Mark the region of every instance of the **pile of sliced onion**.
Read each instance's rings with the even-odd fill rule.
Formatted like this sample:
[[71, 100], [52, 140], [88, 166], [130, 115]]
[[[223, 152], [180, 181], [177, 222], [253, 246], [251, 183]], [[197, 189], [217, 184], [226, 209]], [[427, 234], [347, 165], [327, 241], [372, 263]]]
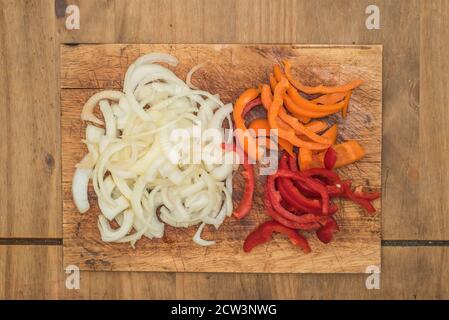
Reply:
[[[167, 54], [151, 53], [138, 58], [126, 71], [122, 92], [109, 90], [100, 92], [92, 96], [83, 107], [81, 119], [88, 122], [84, 141], [89, 151], [76, 166], [72, 186], [73, 200], [80, 213], [89, 211], [88, 184], [91, 179], [101, 213], [98, 218], [98, 226], [103, 242], [129, 242], [133, 246], [142, 237], [163, 238], [165, 224], [175, 227], [199, 226], [192, 240], [199, 245], [206, 246], [216, 243], [201, 238], [202, 231], [208, 223], [218, 229], [226, 217], [232, 215], [232, 174], [236, 165], [203, 160], [212, 154], [222, 155], [223, 159], [237, 156], [221, 149], [222, 143], [227, 142], [222, 134], [212, 142], [202, 135], [199, 140], [187, 135], [190, 143], [201, 147], [201, 161], [191, 162], [191, 150], [176, 149], [170, 134], [178, 129], [191, 130], [196, 126], [202, 133], [209, 129], [221, 130], [225, 118], [233, 130], [230, 116], [232, 105], [224, 105], [217, 96], [190, 86], [190, 78], [197, 67], [188, 74], [188, 85], [171, 71], [158, 63], [166, 63], [175, 67], [178, 62], [176, 58]], [[94, 116], [94, 110], [98, 105], [104, 120]], [[226, 140], [233, 138], [230, 134]]]

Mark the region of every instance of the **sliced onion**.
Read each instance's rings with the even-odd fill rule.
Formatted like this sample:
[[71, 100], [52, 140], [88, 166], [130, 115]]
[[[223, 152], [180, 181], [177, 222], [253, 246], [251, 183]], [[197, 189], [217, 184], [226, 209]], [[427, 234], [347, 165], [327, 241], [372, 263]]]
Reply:
[[95, 107], [101, 99], [102, 100], [107, 99], [117, 101], [121, 99], [124, 95], [121, 91], [106, 90], [97, 93], [90, 97], [83, 107], [81, 114], [81, 119], [84, 121], [90, 121], [103, 126], [104, 122], [96, 117], [93, 113]]
[[[165, 224], [177, 227], [200, 225], [192, 241], [200, 245], [211, 245], [216, 242], [201, 239], [201, 234], [206, 224], [211, 224], [218, 228], [232, 211], [232, 173], [236, 166], [228, 162], [230, 157], [235, 157], [234, 152], [223, 152], [221, 145], [225, 142], [222, 134], [207, 136], [208, 129], [222, 129], [225, 118], [232, 130], [230, 116], [232, 105], [224, 105], [219, 96], [202, 90], [191, 90], [191, 76], [201, 65], [196, 66], [187, 75], [187, 85], [170, 70], [156, 63], [162, 62], [175, 66], [178, 62], [176, 58], [166, 54], [152, 53], [141, 57], [129, 66], [124, 78], [123, 92], [108, 90], [93, 95], [84, 105], [81, 119], [105, 126], [101, 128], [87, 123], [85, 142], [88, 152], [77, 166], [73, 180], [72, 191], [75, 204], [80, 212], [86, 212], [89, 208], [87, 190], [88, 182], [91, 176], [94, 190], [97, 195], [99, 208], [102, 213], [98, 218], [98, 226], [103, 242], [129, 242], [133, 248], [142, 237], [161, 238], [164, 234]], [[94, 108], [98, 103], [104, 121], [94, 116]], [[172, 139], [174, 130], [182, 130], [187, 137], [178, 134], [179, 142]], [[120, 226], [116, 229], [110, 228], [113, 221]], [[195, 136], [199, 129], [203, 136]], [[205, 156], [210, 156], [211, 161], [205, 161]], [[155, 213], [160, 209], [160, 217]]]
[[93, 169], [80, 168], [76, 168], [73, 178], [72, 187], [72, 194], [74, 202], [79, 212], [83, 213], [88, 211], [90, 207], [88, 200], [88, 183]]
[[205, 63], [201, 63], [193, 67], [188, 73], [186, 77], [186, 84], [191, 88], [195, 90], [198, 90], [199, 88], [193, 85], [191, 81], [192, 76], [194, 73], [205, 65]]
[[197, 230], [193, 238], [193, 241], [197, 244], [201, 246], [207, 246], [214, 245], [215, 243], [215, 241], [213, 241], [205, 240], [201, 238], [201, 234], [206, 224], [203, 222]]

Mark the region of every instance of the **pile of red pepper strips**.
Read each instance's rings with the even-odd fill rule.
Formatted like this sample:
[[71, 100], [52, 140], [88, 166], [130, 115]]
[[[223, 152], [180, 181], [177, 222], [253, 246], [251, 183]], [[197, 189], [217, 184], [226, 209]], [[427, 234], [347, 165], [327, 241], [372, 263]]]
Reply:
[[[249, 252], [257, 245], [270, 241], [274, 232], [281, 233], [287, 235], [291, 242], [307, 253], [311, 251], [307, 239], [297, 231], [314, 231], [320, 241], [327, 244], [331, 241], [335, 232], [340, 229], [333, 215], [338, 212], [338, 208], [331, 200], [335, 198], [342, 198], [350, 200], [358, 204], [372, 214], [376, 211], [371, 201], [380, 198], [380, 192], [365, 192], [359, 188], [353, 191], [351, 180], [342, 180], [336, 172], [332, 170], [338, 157], [331, 146], [325, 153], [324, 162], [325, 168], [315, 168], [299, 171], [297, 165], [297, 160], [288, 153], [284, 151], [279, 161], [279, 169], [272, 175], [268, 176], [265, 188], [264, 201], [266, 212], [272, 219], [261, 224], [247, 236], [243, 246], [244, 252]], [[249, 163], [246, 155], [242, 150], [238, 150], [243, 159], [244, 175], [246, 182], [244, 194], [240, 203], [234, 212], [235, 218], [242, 219], [250, 212], [255, 188], [255, 179], [253, 165]], [[250, 102], [251, 106], [247, 109], [253, 108], [254, 103]]]

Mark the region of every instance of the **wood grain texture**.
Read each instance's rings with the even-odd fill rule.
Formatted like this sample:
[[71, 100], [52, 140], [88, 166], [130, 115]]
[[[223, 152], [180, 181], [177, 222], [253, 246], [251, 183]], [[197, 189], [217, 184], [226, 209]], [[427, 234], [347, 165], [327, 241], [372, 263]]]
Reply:
[[80, 290], [68, 290], [65, 286], [66, 275], [63, 268], [62, 247], [54, 246], [0, 246], [0, 273], [5, 275], [4, 281], [0, 281], [0, 299], [252, 299], [257, 300], [276, 299], [449, 299], [449, 288], [445, 285], [449, 280], [449, 271], [446, 267], [449, 263], [449, 249], [441, 247], [394, 248], [390, 247], [384, 248], [380, 290], [367, 290], [365, 286], [366, 274], [228, 274], [113, 272], [95, 272], [81, 271]]
[[[438, 93], [438, 97], [448, 90], [441, 90], [447, 83], [440, 71], [441, 63], [429, 59], [443, 54], [448, 44], [442, 36], [447, 29], [431, 30], [449, 20], [445, 1], [423, 0], [375, 0], [381, 11], [381, 30], [367, 30], [364, 26], [365, 8], [374, 1], [330, 0], [226, 1], [114, 0], [66, 0], [81, 6], [81, 31], [69, 31], [64, 28], [65, 18], [54, 18], [54, 0], [26, 1], [0, 0], [0, 71], [0, 99], [0, 116], [3, 120], [8, 113], [18, 113], [23, 105], [9, 102], [11, 82], [23, 82], [23, 77], [15, 74], [20, 65], [14, 61], [32, 61], [43, 54], [59, 55], [59, 42], [134, 43], [194, 42], [199, 43], [259, 43], [384, 44], [383, 197], [382, 234], [384, 239], [449, 239], [449, 228], [443, 227], [447, 214], [431, 196], [444, 193], [444, 181], [430, 163], [443, 160], [447, 157], [442, 153], [440, 160], [435, 156], [441, 147], [433, 143], [432, 137], [442, 138], [445, 125], [436, 132], [432, 117], [444, 111], [445, 105], [433, 105], [432, 96]], [[138, 273], [134, 276], [129, 273], [82, 272], [81, 292], [64, 290], [64, 273], [59, 269], [62, 264], [62, 247], [0, 247], [0, 274], [5, 275], [5, 267], [10, 264], [10, 271], [0, 283], [0, 298], [69, 298], [76, 297], [100, 299], [104, 297], [152, 299], [170, 297], [188, 298], [209, 297], [234, 298], [245, 297], [257, 299], [283, 297], [288, 299], [347, 298], [372, 299], [428, 298], [435, 299], [449, 298], [446, 285], [448, 281], [447, 248], [383, 248], [382, 289], [368, 291], [363, 287], [364, 275], [249, 275]], [[54, 195], [60, 188], [44, 185], [52, 193], [48, 197], [50, 211], [35, 203], [33, 211], [10, 212], [6, 201], [0, 201], [0, 222], [2, 235], [12, 234], [8, 226], [15, 225], [20, 236], [62, 236], [60, 201]], [[5, 136], [9, 129], [7, 124], [0, 129], [0, 194], [4, 200], [7, 163]], [[419, 188], [424, 176], [418, 174], [424, 157], [426, 169], [432, 169], [424, 186]], [[46, 169], [26, 176], [32, 184], [39, 184]], [[53, 63], [46, 60], [42, 65], [44, 77], [55, 71]], [[42, 46], [43, 31], [56, 39], [55, 45]], [[49, 84], [38, 81], [42, 90], [28, 91], [32, 98], [41, 96]], [[29, 164], [15, 158], [13, 163], [27, 172]], [[420, 66], [427, 65], [426, 82], [420, 79]], [[49, 269], [45, 282], [33, 280], [42, 276], [42, 269]], [[33, 194], [25, 193], [25, 203], [33, 203]], [[36, 46], [40, 48], [35, 55], [25, 50]], [[426, 60], [419, 58], [421, 45], [425, 50]], [[34, 14], [37, 6], [44, 10], [46, 15]], [[428, 136], [424, 147], [417, 137]], [[60, 100], [56, 96], [49, 101], [58, 105]], [[16, 18], [6, 26], [6, 16]], [[428, 148], [419, 156], [415, 156], [422, 147]], [[29, 109], [34, 106], [28, 101], [23, 107]], [[55, 224], [52, 233], [45, 225]], [[55, 159], [57, 171], [60, 165], [58, 155]], [[15, 38], [33, 40], [15, 42]], [[424, 104], [430, 112], [423, 114]], [[22, 26], [30, 24], [34, 27], [27, 29]], [[420, 27], [427, 32], [420, 36]], [[30, 122], [28, 113], [22, 115]], [[60, 109], [55, 107], [55, 118]], [[166, 281], [168, 276], [177, 281]], [[181, 10], [173, 11], [183, 3]], [[33, 219], [40, 219], [37, 225]]]
[[[58, 101], [56, 41], [54, 35], [54, 15], [53, 8], [48, 1], [2, 1], [0, 13], [1, 70], [2, 76], [0, 88], [0, 114], [3, 124], [0, 130], [0, 152], [1, 156], [0, 184], [0, 237], [60, 237], [62, 233], [59, 148], [59, 105]], [[45, 185], [45, 192], [41, 189]]]
[[[365, 149], [366, 157], [356, 164], [340, 170], [342, 177], [353, 179], [354, 184], [380, 188], [381, 114], [381, 46], [350, 47], [252, 46], [226, 45], [129, 45], [111, 44], [103, 45], [61, 46], [61, 101], [62, 175], [64, 194], [64, 257], [66, 264], [75, 264], [85, 270], [246, 272], [363, 272], [368, 265], [380, 265], [380, 216], [369, 217], [353, 203], [340, 201], [341, 212], [336, 215], [342, 230], [331, 245], [323, 245], [314, 237], [309, 237], [313, 251], [308, 255], [298, 254], [297, 248], [279, 238], [275, 244], [254, 249], [251, 254], [245, 254], [242, 249], [244, 238], [262, 221], [267, 220], [263, 204], [263, 187], [266, 177], [259, 175], [252, 213], [242, 221], [228, 218], [218, 231], [207, 228], [204, 235], [206, 239], [216, 239], [219, 244], [206, 248], [197, 247], [191, 240], [197, 228], [179, 229], [167, 227], [164, 238], [159, 240], [140, 240], [135, 251], [127, 244], [102, 244], [96, 222], [99, 211], [95, 205], [86, 215], [79, 214], [73, 204], [71, 197], [71, 184], [74, 167], [86, 151], [81, 141], [85, 126], [78, 118], [83, 104], [98, 89], [121, 88], [126, 68], [139, 56], [148, 52], [167, 52], [177, 57], [181, 63], [172, 70], [181, 78], [185, 78], [189, 69], [202, 62], [208, 61], [207, 65], [195, 75], [194, 82], [197, 86], [214, 94], [218, 93], [224, 103], [233, 102], [244, 89], [257, 86], [261, 82], [267, 83], [267, 77], [274, 63], [288, 57], [292, 62], [294, 70], [302, 70], [298, 75], [308, 84], [323, 83], [330, 85], [348, 82], [352, 79], [361, 78], [366, 82], [353, 93], [348, 119], [342, 120], [339, 115], [330, 120], [339, 121], [339, 140], [358, 139]], [[244, 188], [243, 178], [237, 174], [234, 178], [234, 206], [236, 206]], [[94, 204], [96, 198], [91, 191]]]
[[420, 107], [419, 125], [420, 129], [419, 146], [419, 156], [421, 168], [419, 209], [422, 215], [419, 226], [420, 234], [432, 234], [434, 239], [448, 239], [449, 219], [448, 214], [436, 214], [449, 211], [449, 204], [447, 193], [449, 186], [449, 171], [447, 170], [449, 145], [448, 136], [449, 130], [447, 125], [449, 121], [449, 112], [447, 106], [449, 99], [449, 76], [447, 72], [449, 65], [447, 54], [449, 47], [449, 3], [445, 1], [430, 1], [422, 3], [421, 24], [421, 48], [420, 55], [421, 59], [420, 98], [421, 102]]
[[[266, 0], [220, 1], [216, 0], [204, 1], [197, 0], [179, 1], [133, 1], [131, 5], [125, 1], [108, 1], [108, 15], [111, 9], [114, 13], [107, 21], [115, 21], [115, 33], [111, 41], [111, 28], [106, 28], [107, 22], [97, 18], [97, 23], [75, 32], [64, 30], [64, 19], [57, 19], [57, 25], [61, 41], [74, 43], [93, 42], [163, 43], [168, 42], [202, 43], [280, 43], [323, 44], [384, 44], [383, 62], [386, 67], [383, 74], [383, 167], [382, 177], [384, 213], [382, 217], [382, 234], [384, 239], [429, 239], [440, 237], [433, 231], [433, 224], [428, 224], [419, 209], [419, 160], [411, 150], [417, 150], [419, 146], [418, 138], [419, 130], [418, 108], [419, 102], [419, 42], [420, 38], [419, 21], [421, 0], [376, 0], [381, 12], [381, 30], [368, 30], [365, 26], [365, 9], [373, 1], [329, 0], [280, 0], [275, 2]], [[104, 4], [98, 6], [94, 9], [91, 1], [77, 0], [81, 9], [90, 20]], [[441, 236], [449, 240], [449, 230], [445, 228]], [[433, 216], [444, 217], [444, 212], [432, 212]], [[132, 27], [125, 21], [133, 21], [139, 28]], [[150, 9], [153, 4], [160, 9], [156, 11]], [[431, 189], [424, 193], [432, 194]], [[427, 223], [426, 229], [420, 226]]]

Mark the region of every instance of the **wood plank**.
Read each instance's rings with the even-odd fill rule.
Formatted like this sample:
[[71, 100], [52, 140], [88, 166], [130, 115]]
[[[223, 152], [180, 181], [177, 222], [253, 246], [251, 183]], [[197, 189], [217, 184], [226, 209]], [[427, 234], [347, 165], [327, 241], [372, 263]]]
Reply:
[[[212, 93], [218, 93], [224, 103], [233, 102], [245, 87], [256, 87], [260, 81], [266, 81], [272, 64], [288, 56], [296, 70], [303, 70], [300, 77], [308, 83], [320, 82], [328, 84], [345, 83], [354, 78], [363, 78], [365, 82], [360, 89], [353, 92], [349, 118], [342, 120], [339, 116], [333, 119], [339, 122], [340, 140], [358, 139], [366, 150], [367, 156], [356, 165], [340, 170], [342, 177], [351, 178], [355, 185], [366, 185], [376, 188], [380, 188], [381, 70], [381, 50], [379, 46], [334, 47], [206, 45], [131, 45], [109, 44], [96, 45], [62, 46], [61, 67], [61, 86], [66, 89], [61, 92], [62, 128], [62, 153], [64, 196], [64, 253], [66, 263], [79, 265], [84, 270], [231, 272], [363, 272], [367, 265], [380, 263], [380, 234], [379, 215], [372, 217], [365, 216], [358, 207], [348, 202], [341, 202], [342, 210], [337, 216], [343, 230], [331, 245], [326, 246], [311, 238], [312, 254], [304, 256], [298, 254], [297, 249], [284, 241], [278, 243], [282, 250], [274, 246], [256, 249], [249, 255], [242, 252], [242, 244], [247, 235], [259, 222], [267, 219], [263, 205], [263, 188], [265, 177], [259, 176], [259, 187], [255, 195], [253, 211], [244, 221], [228, 218], [219, 231], [206, 230], [205, 237], [219, 240], [218, 245], [202, 249], [190, 241], [196, 228], [180, 229], [166, 228], [164, 239], [154, 240], [141, 239], [135, 251], [127, 244], [106, 244], [101, 242], [96, 221], [99, 210], [95, 205], [88, 214], [79, 215], [72, 202], [70, 189], [75, 164], [80, 160], [85, 152], [81, 139], [85, 126], [78, 117], [83, 104], [94, 91], [90, 89], [78, 90], [69, 88], [120, 88], [127, 66], [138, 56], [147, 52], [168, 52], [176, 56], [181, 62], [173, 71], [183, 79], [189, 69], [202, 61], [209, 61], [195, 78], [199, 87]], [[234, 180], [234, 206], [243, 192], [242, 177], [236, 176]]]
[[[134, 1], [131, 5], [117, 0], [109, 2], [109, 8], [116, 8], [115, 41], [103, 40], [110, 35], [105, 31], [102, 19], [75, 34], [59, 27], [62, 42], [120, 42], [139, 43], [143, 42], [158, 43], [170, 42], [237, 43], [291, 43], [314, 44], [383, 44], [385, 71], [383, 77], [384, 119], [383, 142], [383, 202], [386, 212], [383, 216], [383, 239], [422, 239], [440, 237], [439, 232], [446, 232], [442, 237], [449, 239], [449, 228], [440, 228], [427, 220], [414, 224], [409, 221], [421, 221], [422, 214], [419, 209], [419, 161], [412, 149], [417, 151], [419, 126], [418, 114], [419, 92], [419, 16], [421, 0], [375, 1], [381, 12], [381, 30], [369, 30], [365, 28], [365, 9], [372, 2], [343, 0], [337, 2], [330, 0], [280, 0], [275, 2], [260, 0], [236, 1], [156, 1], [159, 6], [158, 16], [147, 19], [141, 18], [139, 12], [144, 9], [150, 16], [154, 11], [148, 9], [145, 1]], [[85, 10], [83, 14], [92, 19], [98, 10]], [[123, 21], [136, 21], [140, 28], [131, 28]], [[88, 1], [79, 0], [80, 7], [90, 5]], [[62, 27], [65, 19], [58, 19], [57, 25]], [[434, 216], [445, 216], [444, 212], [433, 212]], [[433, 227], [440, 230], [434, 234]]]
[[62, 235], [60, 169], [59, 136], [59, 112], [57, 79], [56, 48], [54, 33], [54, 9], [52, 1], [2, 1], [2, 10], [0, 10], [0, 32], [2, 71], [0, 91], [1, 100], [0, 107], [3, 124], [0, 134], [0, 151], [1, 157], [0, 186], [0, 237], [57, 237]]
[[433, 239], [447, 239], [449, 234], [449, 218], [447, 214], [449, 207], [447, 196], [447, 191], [449, 187], [449, 173], [446, 168], [448, 161], [449, 144], [448, 139], [449, 130], [447, 126], [449, 119], [449, 112], [447, 108], [447, 102], [449, 98], [449, 76], [446, 71], [449, 66], [447, 59], [447, 51], [449, 47], [449, 3], [445, 1], [427, 1], [422, 3], [421, 22], [421, 40], [420, 47], [421, 65], [419, 122], [420, 130], [419, 148], [420, 170], [421, 175], [419, 184], [420, 196], [419, 208], [421, 215], [419, 221], [419, 229], [422, 234], [431, 235]]
[[69, 290], [65, 288], [66, 275], [62, 267], [62, 246], [0, 246], [0, 256], [5, 258], [0, 260], [0, 273], [5, 275], [4, 281], [0, 281], [0, 299], [159, 299], [348, 299], [449, 299], [449, 288], [445, 285], [449, 280], [449, 271], [446, 267], [449, 263], [449, 248], [441, 247], [409, 247], [405, 248], [387, 247], [383, 249], [383, 261], [380, 290], [369, 290], [365, 288], [366, 275], [362, 274], [241, 274], [180, 273], [118, 272], [95, 272], [81, 271], [80, 290]]

